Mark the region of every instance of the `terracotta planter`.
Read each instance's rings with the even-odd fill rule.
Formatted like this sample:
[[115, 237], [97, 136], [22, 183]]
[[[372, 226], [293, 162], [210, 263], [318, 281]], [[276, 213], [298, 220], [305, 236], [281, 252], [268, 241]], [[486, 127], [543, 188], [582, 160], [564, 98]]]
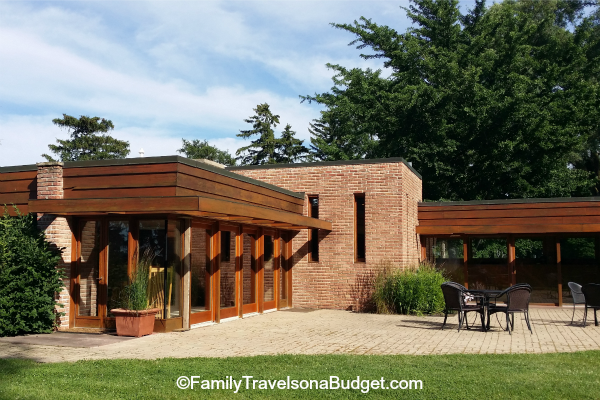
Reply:
[[111, 312], [116, 317], [116, 327], [118, 336], [130, 336], [139, 337], [152, 334], [154, 329], [155, 315], [161, 310], [158, 308], [151, 309], [138, 311], [123, 309], [112, 309]]

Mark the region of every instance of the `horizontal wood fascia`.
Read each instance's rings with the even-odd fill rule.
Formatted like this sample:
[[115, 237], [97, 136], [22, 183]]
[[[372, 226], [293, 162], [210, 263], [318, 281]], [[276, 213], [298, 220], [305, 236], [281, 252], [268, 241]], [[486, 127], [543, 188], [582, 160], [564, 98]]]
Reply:
[[4, 181], [0, 181], [0, 193], [29, 192], [36, 189], [37, 185], [35, 179], [31, 180], [18, 180]]
[[151, 173], [141, 176], [133, 174], [105, 175], [101, 176], [67, 177], [63, 178], [63, 185], [65, 189], [70, 188], [75, 190], [96, 189], [126, 188], [172, 186], [176, 186], [177, 180], [177, 175], [174, 171], [169, 173]]
[[[181, 173], [177, 177], [177, 187], [195, 191], [197, 195], [203, 196], [205, 193], [208, 194], [233, 201], [242, 201], [292, 212], [302, 212], [302, 206], [290, 202], [291, 196], [284, 196], [287, 198], [283, 199], [272, 196], [279, 193], [271, 191], [267, 194], [259, 193], [240, 187], [231, 186], [220, 182], [216, 182], [206, 178], [202, 178]], [[234, 182], [236, 181], [230, 178], [230, 181]]]
[[529, 209], [480, 210], [458, 211], [419, 212], [418, 216], [420, 221], [433, 220], [442, 221], [450, 219], [482, 219], [505, 218], [534, 217], [559, 217], [582, 216], [596, 216], [600, 215], [600, 207], [574, 207], [570, 208], [551, 208]]
[[66, 199], [44, 200], [30, 200], [29, 205], [31, 212], [58, 214], [65, 212], [75, 213], [98, 212], [149, 212], [147, 213], [170, 211], [198, 211], [198, 197], [181, 197], [173, 196], [171, 197], [152, 197], [130, 198], [98, 199]]
[[176, 196], [176, 188], [173, 186], [169, 186], [165, 187], [159, 187], [121, 188], [99, 189], [76, 190], [68, 189], [64, 189], [64, 199], [96, 199], [103, 198], [107, 199], [120, 198], [147, 197], [165, 197]]
[[218, 212], [234, 216], [246, 217], [250, 217], [254, 219], [260, 219], [293, 224], [291, 225], [306, 226], [331, 231], [332, 227], [331, 222], [303, 216], [303, 215], [277, 210], [267, 208], [254, 205], [208, 198], [198, 197], [199, 204], [198, 209], [202, 211], [214, 212]]
[[13, 204], [11, 203], [27, 204], [30, 198], [30, 192], [28, 191], [26, 192], [20, 192], [4, 194], [0, 194], [0, 204]]
[[174, 196], [170, 197], [132, 198], [98, 199], [63, 199], [41, 200], [29, 200], [29, 212], [56, 214], [82, 214], [103, 212], [108, 213], [173, 213], [202, 216], [209, 218], [207, 213], [213, 213], [226, 216], [237, 216], [254, 220], [274, 221], [280, 223], [288, 223], [295, 226], [320, 229], [331, 231], [332, 226], [331, 222], [308, 217], [298, 214], [242, 203], [204, 197], [192, 197]]
[[10, 172], [0, 173], [0, 182], [5, 182], [19, 180], [26, 180], [28, 181], [35, 180], [37, 176], [37, 167], [34, 171], [14, 172]]
[[104, 176], [136, 175], [156, 174], [165, 173], [173, 173], [177, 172], [177, 163], [166, 163], [164, 164], [153, 164], [106, 166], [81, 167], [73, 168], [65, 167], [63, 170], [63, 178], [81, 177]]
[[419, 214], [423, 213], [447, 211], [475, 211], [498, 210], [536, 209], [569, 208], [596, 207], [600, 207], [600, 201], [574, 201], [572, 202], [550, 202], [528, 203], [491, 204], [463, 205], [448, 205], [450, 206], [437, 205], [427, 206], [420, 203], [418, 207]]
[[493, 218], [471, 219], [455, 219], [433, 220], [419, 220], [419, 226], [476, 226], [499, 225], [535, 225], [539, 224], [550, 225], [587, 224], [600, 224], [600, 216], [596, 215], [597, 216], [577, 216], [555, 217], [512, 218]]
[[423, 235], [438, 235], [481, 234], [518, 234], [555, 233], [591, 233], [600, 232], [600, 224], [533, 224], [531, 225], [497, 225], [457, 226], [444, 225], [428, 226], [424, 226], [420, 225], [416, 227], [416, 233]]
[[304, 204], [304, 199], [293, 196], [261, 186], [231, 178], [213, 173], [210, 171], [194, 168], [184, 164], [178, 164], [178, 172], [183, 175], [188, 175], [199, 178], [209, 180], [237, 188], [264, 195], [303, 206]]

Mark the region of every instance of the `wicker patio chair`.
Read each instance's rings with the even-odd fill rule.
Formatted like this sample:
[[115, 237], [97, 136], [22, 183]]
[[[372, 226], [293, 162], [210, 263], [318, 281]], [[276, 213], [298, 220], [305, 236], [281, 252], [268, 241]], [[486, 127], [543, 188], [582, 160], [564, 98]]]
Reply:
[[573, 300], [573, 313], [571, 323], [572, 325], [573, 323], [575, 311], [575, 305], [578, 304], [585, 304], [585, 297], [583, 294], [582, 290], [582, 286], [574, 282], [568, 282], [568, 285], [570, 289]]
[[597, 317], [596, 312], [600, 307], [600, 284], [591, 283], [582, 286], [582, 292], [585, 298], [584, 324], [583, 325], [585, 328], [587, 319], [587, 312], [588, 308], [592, 308], [594, 310], [594, 314], [595, 326], [598, 326], [598, 321]]
[[532, 330], [529, 315], [529, 305], [532, 288], [527, 284], [518, 284], [510, 287], [502, 292], [498, 297], [505, 295], [507, 299], [505, 305], [490, 304], [488, 308], [488, 318], [487, 325], [489, 328], [490, 316], [497, 313], [504, 313], [506, 317], [508, 333], [512, 335], [511, 330], [514, 330], [514, 313], [523, 313], [528, 327], [532, 334]]
[[465, 300], [466, 288], [459, 284], [452, 282], [444, 282], [441, 286], [445, 302], [445, 311], [444, 309], [445, 317], [442, 327], [442, 331], [446, 323], [449, 311], [458, 311], [458, 318], [459, 322], [458, 331], [460, 332], [463, 322], [465, 320], [468, 329], [467, 312], [476, 312], [480, 314], [482, 326], [482, 330], [485, 330], [484, 320], [485, 308], [481, 302], [481, 304], [473, 305], [466, 304]]

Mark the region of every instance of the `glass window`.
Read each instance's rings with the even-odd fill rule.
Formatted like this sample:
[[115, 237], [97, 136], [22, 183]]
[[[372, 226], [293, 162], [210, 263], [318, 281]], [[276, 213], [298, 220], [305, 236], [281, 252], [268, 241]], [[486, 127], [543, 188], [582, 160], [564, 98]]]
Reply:
[[480, 238], [471, 240], [472, 250], [472, 258], [475, 259], [506, 260], [507, 258], [507, 244], [506, 239], [497, 239]]
[[[166, 220], [149, 220], [139, 222], [139, 233], [138, 256], [137, 268], [148, 271], [149, 278], [148, 289], [149, 303], [151, 307], [159, 308], [160, 312], [156, 316], [156, 318], [165, 318], [166, 314], [165, 309], [167, 305], [165, 301], [165, 275], [164, 270], [165, 266], [166, 244]], [[168, 294], [166, 298], [171, 298]]]
[[[319, 229], [309, 229], [309, 261], [315, 262], [319, 261]], [[319, 200], [318, 196], [309, 196], [309, 216], [313, 218], [319, 218]]]
[[274, 276], [274, 244], [273, 237], [269, 235], [264, 235], [264, 301], [271, 301], [275, 299], [274, 294], [274, 285], [275, 281]]
[[355, 194], [354, 198], [355, 202], [355, 261], [364, 262], [366, 259], [366, 231], [365, 196], [364, 194]]
[[427, 258], [429, 262], [433, 263], [436, 267], [444, 272], [446, 279], [463, 284], [464, 284], [464, 252], [463, 239], [457, 238], [435, 238], [426, 238], [426, 244]]
[[199, 227], [193, 227], [191, 237], [191, 290], [190, 297], [192, 313], [206, 311], [211, 309], [211, 278], [210, 239], [210, 231]]
[[182, 299], [181, 286], [181, 259], [182, 249], [181, 224], [179, 220], [169, 220], [167, 224], [167, 276], [166, 289], [168, 292], [166, 297], [168, 300], [166, 307], [166, 318], [173, 318], [181, 316], [181, 303]]
[[558, 303], [558, 280], [556, 260], [556, 243], [553, 237], [546, 238], [515, 238], [515, 253], [516, 283], [526, 283], [531, 285], [533, 290], [531, 296], [531, 303], [540, 303], [553, 304]]
[[107, 308], [108, 316], [112, 317], [110, 310], [118, 307], [121, 300], [121, 291], [128, 283], [128, 251], [129, 221], [108, 221], [108, 256], [107, 265], [108, 269], [107, 284]]
[[600, 276], [598, 268], [598, 262], [596, 258], [596, 241], [594, 237], [565, 237], [560, 239], [561, 265], [561, 270], [563, 294], [563, 303], [572, 303], [572, 298], [570, 290], [568, 286], [568, 282], [575, 282], [581, 285], [600, 282]]
[[236, 306], [236, 241], [236, 233], [228, 231], [221, 231], [221, 246], [220, 269], [220, 308], [227, 308]]
[[100, 263], [99, 260], [100, 253], [101, 221], [83, 221], [81, 225], [80, 252], [79, 273], [79, 300], [78, 315], [95, 317], [98, 316], [98, 304], [99, 282], [100, 277], [99, 272]]
[[280, 237], [280, 247], [281, 251], [280, 260], [280, 288], [279, 286], [280, 299], [284, 300], [287, 299], [288, 285], [287, 278], [288, 280], [288, 267], [289, 269], [288, 260], [288, 256], [286, 242]]
[[253, 304], [257, 302], [256, 279], [256, 243], [255, 236], [245, 233], [243, 235], [243, 257], [242, 261], [243, 279], [243, 304]]

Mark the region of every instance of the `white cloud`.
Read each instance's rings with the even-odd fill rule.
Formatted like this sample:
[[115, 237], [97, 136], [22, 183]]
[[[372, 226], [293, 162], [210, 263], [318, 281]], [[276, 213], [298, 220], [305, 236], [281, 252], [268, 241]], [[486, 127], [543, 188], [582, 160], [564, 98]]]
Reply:
[[308, 139], [308, 123], [319, 116], [319, 105], [301, 104], [298, 96], [329, 90], [332, 72], [325, 67], [327, 61], [344, 65], [377, 68], [381, 63], [371, 60], [365, 61], [358, 58], [359, 52], [346, 46], [353, 35], [329, 27], [328, 22], [349, 22], [363, 15], [390, 22], [404, 14], [393, 1], [353, 2], [323, 1], [319, 2], [301, 1], [271, 2], [194, 1], [190, 2], [0, 2], [0, 96], [4, 105], [0, 110], [0, 165], [31, 163], [42, 160], [40, 156], [57, 137], [67, 138], [67, 133], [51, 125], [51, 120], [63, 114], [99, 116], [111, 119], [115, 124], [114, 137], [131, 141], [132, 157], [143, 147], [147, 156], [176, 154], [182, 139], [204, 139], [233, 153], [245, 142], [234, 136], [248, 126], [242, 121], [252, 115], [252, 109], [259, 103], [268, 102], [273, 112], [282, 116], [278, 132], [289, 122], [301, 139]]

